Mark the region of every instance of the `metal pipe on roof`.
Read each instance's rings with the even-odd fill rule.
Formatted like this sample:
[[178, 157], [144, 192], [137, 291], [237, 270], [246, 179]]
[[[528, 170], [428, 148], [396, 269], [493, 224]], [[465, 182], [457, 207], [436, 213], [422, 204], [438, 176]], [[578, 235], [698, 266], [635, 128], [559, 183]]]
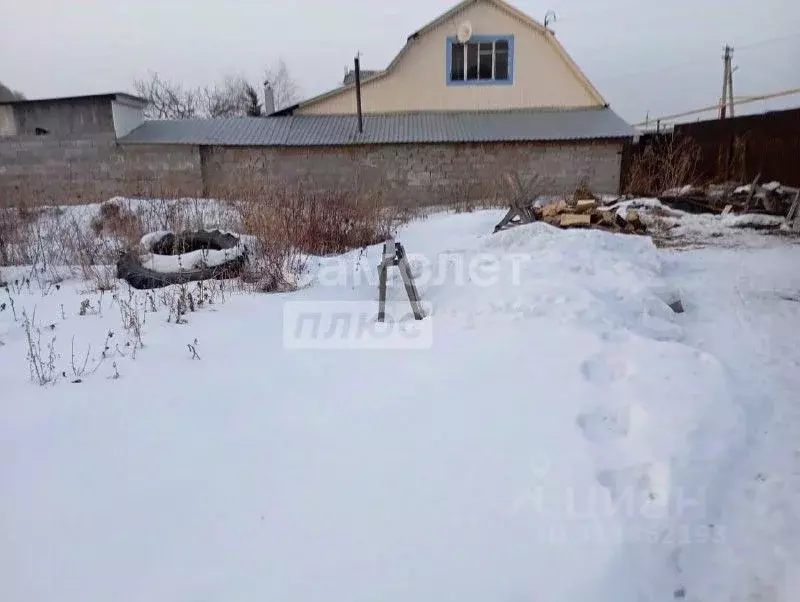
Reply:
[[356, 98], [358, 118], [358, 129], [359, 133], [363, 133], [363, 119], [362, 110], [361, 87], [360, 59], [358, 55], [354, 58], [356, 94]]

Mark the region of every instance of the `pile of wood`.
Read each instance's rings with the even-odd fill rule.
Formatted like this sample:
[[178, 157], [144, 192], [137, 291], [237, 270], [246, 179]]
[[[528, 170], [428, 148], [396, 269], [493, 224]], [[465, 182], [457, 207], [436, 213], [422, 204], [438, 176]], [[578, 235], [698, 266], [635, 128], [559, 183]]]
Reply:
[[752, 183], [744, 185], [733, 183], [710, 185], [704, 188], [689, 186], [664, 191], [658, 199], [664, 204], [679, 210], [695, 213], [727, 214], [732, 213], [750, 213], [788, 216], [792, 207], [800, 198], [800, 189], [781, 185], [778, 181], [760, 184], [758, 176]]
[[647, 230], [639, 213], [632, 209], [626, 211], [611, 207], [603, 206], [600, 199], [592, 193], [585, 182], [580, 183], [570, 198], [544, 204], [537, 200], [543, 187], [541, 178], [536, 175], [526, 182], [515, 172], [505, 174], [504, 179], [512, 199], [510, 209], [504, 217], [495, 227], [494, 233], [518, 225], [541, 221], [563, 229], [572, 228], [587, 228], [634, 234], [644, 234]]
[[542, 206], [532, 204], [514, 205], [495, 228], [495, 232], [522, 224], [541, 221], [563, 229], [574, 228], [589, 228], [631, 234], [644, 234], [647, 230], [638, 211], [633, 209], [623, 210], [603, 206], [596, 198], [576, 199], [569, 200], [561, 200]]

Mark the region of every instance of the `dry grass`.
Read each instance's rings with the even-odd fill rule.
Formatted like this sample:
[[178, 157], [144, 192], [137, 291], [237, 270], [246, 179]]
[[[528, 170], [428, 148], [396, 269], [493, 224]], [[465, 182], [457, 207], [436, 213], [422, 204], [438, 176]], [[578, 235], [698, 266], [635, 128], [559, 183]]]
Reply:
[[316, 191], [301, 187], [289, 188], [265, 186], [248, 190], [228, 191], [217, 201], [168, 197], [169, 190], [161, 190], [164, 196], [154, 199], [115, 198], [99, 206], [87, 206], [74, 209], [13, 207], [0, 210], [0, 265], [30, 265], [35, 272], [58, 278], [65, 272], [91, 282], [100, 291], [116, 287], [115, 264], [121, 252], [136, 248], [143, 233], [164, 230], [176, 232], [206, 228], [215, 228], [245, 234], [249, 255], [249, 266], [242, 282], [250, 289], [262, 291], [286, 290], [293, 287], [304, 267], [306, 255], [329, 255], [382, 242], [411, 216], [384, 205], [379, 194], [348, 195], [338, 191]]
[[630, 167], [628, 181], [624, 192], [640, 196], [656, 196], [671, 188], [681, 187], [690, 184], [696, 184], [697, 174], [697, 165], [700, 158], [700, 149], [694, 141], [689, 138], [681, 138], [671, 137], [668, 141], [656, 142], [647, 146], [642, 153], [634, 157]]
[[259, 290], [286, 290], [303, 270], [306, 255], [326, 255], [343, 253], [351, 249], [377, 244], [387, 239], [408, 216], [385, 205], [373, 195], [351, 196], [335, 191], [309, 191], [300, 187], [284, 188], [253, 190], [240, 194], [231, 203], [241, 220], [241, 231], [254, 238], [249, 267], [243, 279]]

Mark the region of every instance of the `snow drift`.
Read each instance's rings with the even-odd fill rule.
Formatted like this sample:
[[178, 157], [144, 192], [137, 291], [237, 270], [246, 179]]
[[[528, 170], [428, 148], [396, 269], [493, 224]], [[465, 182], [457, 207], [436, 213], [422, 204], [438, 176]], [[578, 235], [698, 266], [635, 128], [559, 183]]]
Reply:
[[[667, 305], [679, 294], [660, 253], [647, 238], [592, 231], [560, 231], [539, 223], [489, 235], [499, 212], [433, 216], [404, 228], [398, 236], [410, 255], [422, 297], [432, 310], [432, 344], [424, 350], [289, 351], [283, 347], [284, 307], [293, 302], [376, 303], [379, 247], [309, 261], [310, 286], [295, 293], [266, 296], [235, 295], [177, 327], [152, 314], [145, 327], [145, 346], [136, 359], [118, 358], [120, 379], [108, 380], [99, 374], [82, 384], [37, 388], [28, 383], [23, 338], [8, 313], [0, 313], [0, 376], [5, 390], [0, 403], [0, 514], [3, 518], [4, 579], [0, 580], [0, 597], [11, 600], [296, 600], [300, 602], [387, 600], [610, 600], [669, 600], [688, 586], [675, 564], [688, 538], [701, 550], [720, 545], [700, 499], [730, 447], [742, 441], [741, 424], [724, 366], [709, 353], [687, 344], [686, 315], [676, 316]], [[16, 303], [36, 308], [43, 321], [56, 323], [59, 340], [97, 335], [115, 327], [116, 312], [60, 319], [60, 305], [73, 306], [75, 284], [46, 297], [22, 296]], [[405, 301], [399, 275], [390, 279], [390, 301]], [[188, 359], [185, 343], [198, 340], [202, 361]]]

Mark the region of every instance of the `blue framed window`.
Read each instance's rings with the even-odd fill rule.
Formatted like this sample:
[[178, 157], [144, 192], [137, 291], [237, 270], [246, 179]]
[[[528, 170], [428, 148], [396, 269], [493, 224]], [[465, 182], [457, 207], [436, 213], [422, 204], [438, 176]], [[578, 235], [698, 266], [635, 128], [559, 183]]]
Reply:
[[480, 35], [471, 37], [467, 43], [460, 43], [456, 37], [447, 37], [446, 52], [446, 77], [447, 85], [457, 86], [488, 85], [512, 85], [514, 72], [514, 35]]

